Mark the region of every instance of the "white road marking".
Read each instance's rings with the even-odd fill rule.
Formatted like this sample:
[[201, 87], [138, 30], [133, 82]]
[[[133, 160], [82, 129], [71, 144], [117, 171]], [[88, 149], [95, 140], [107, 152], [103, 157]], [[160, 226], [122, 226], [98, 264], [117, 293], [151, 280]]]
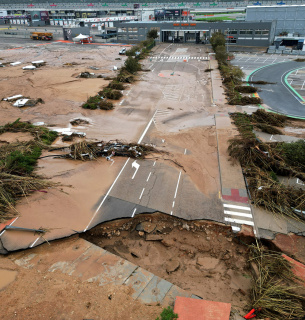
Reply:
[[[300, 179], [298, 177], [296, 183], [302, 185], [304, 185], [304, 183], [300, 182], [298, 182], [302, 180], [298, 180]], [[0, 235], [1, 235], [1, 234], [0, 233]]]
[[154, 118], [156, 114], [157, 110], [156, 110], [153, 116], [146, 127], [143, 133], [138, 141], [138, 143], [139, 145], [142, 141], [150, 126], [153, 121]]
[[124, 98], [119, 104], [120, 105], [122, 105], [123, 101], [124, 103]]
[[128, 158], [125, 163], [120, 172], [119, 173], [111, 186], [105, 196], [96, 210], [89, 223], [84, 230], [84, 232], [86, 232], [89, 226], [95, 217], [97, 213], [105, 201], [107, 197], [111, 191], [113, 187], [117, 181], [119, 177], [123, 171], [130, 159], [131, 158]]
[[173, 201], [172, 205], [172, 209], [175, 205], [175, 201]]
[[224, 207], [232, 208], [237, 209], [250, 210], [248, 211], [252, 210], [248, 207], [244, 206], [240, 206], [228, 204], [223, 204]]
[[230, 218], [225, 217], [225, 219], [224, 217], [225, 221], [230, 222], [234, 222], [238, 224], [242, 224], [254, 226], [254, 222], [245, 220], [242, 220]]
[[185, 155], [187, 151], [187, 149], [185, 149], [184, 154]]
[[133, 212], [131, 217], [134, 217], [135, 213], [137, 209], [136, 207]]
[[132, 168], [135, 168], [136, 169], [132, 177], [133, 180], [140, 166], [136, 161], [136, 159], [132, 164]]
[[157, 161], [154, 161], [153, 166], [155, 166], [156, 162]]
[[112, 166], [113, 165], [115, 161], [113, 159], [110, 166]]
[[231, 211], [226, 211], [225, 209], [224, 213], [228, 215], [240, 216], [241, 217], [252, 218], [252, 214], [247, 213], [243, 213]]
[[30, 246], [30, 248], [32, 248], [40, 238], [40, 235]]
[[148, 182], [151, 175], [151, 172], [150, 172], [146, 181], [147, 182]]
[[140, 196], [139, 199], [141, 199], [144, 192], [145, 188], [143, 188]]
[[[20, 217], [16, 217], [9, 225], [10, 226]], [[1, 237], [5, 232], [7, 230], [3, 230], [0, 234]]]
[[174, 199], [176, 198], [179, 184], [181, 175], [181, 171], [180, 171], [178, 179], [176, 188], [175, 192]]
[[173, 215], [173, 211], [172, 212], [171, 210], [170, 215]]
[[240, 227], [232, 226], [231, 227], [233, 231], [237, 231], [237, 232], [241, 230]]

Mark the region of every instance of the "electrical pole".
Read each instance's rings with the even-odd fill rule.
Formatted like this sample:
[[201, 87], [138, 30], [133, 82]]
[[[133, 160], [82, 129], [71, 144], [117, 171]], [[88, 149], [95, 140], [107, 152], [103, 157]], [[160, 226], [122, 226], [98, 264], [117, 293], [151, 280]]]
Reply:
[[229, 28], [227, 28], [227, 34], [226, 39], [227, 37], [226, 41], [227, 47], [226, 45], [227, 49], [228, 50], [226, 50], [228, 54], [229, 50], [228, 46], [229, 40]]

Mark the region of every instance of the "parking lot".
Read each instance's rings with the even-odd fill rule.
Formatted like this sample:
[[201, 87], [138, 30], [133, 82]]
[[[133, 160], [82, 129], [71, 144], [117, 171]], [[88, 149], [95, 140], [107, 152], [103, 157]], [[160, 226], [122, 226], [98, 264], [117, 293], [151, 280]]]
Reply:
[[256, 53], [235, 53], [233, 52], [235, 59], [231, 61], [232, 64], [238, 66], [243, 70], [247, 77], [247, 75], [248, 75], [253, 71], [259, 68], [267, 65], [280, 63], [283, 62], [295, 60], [297, 56], [273, 54], [261, 53], [254, 54]]
[[304, 98], [305, 98], [305, 67], [301, 67], [301, 68], [291, 72], [287, 78], [288, 83]]

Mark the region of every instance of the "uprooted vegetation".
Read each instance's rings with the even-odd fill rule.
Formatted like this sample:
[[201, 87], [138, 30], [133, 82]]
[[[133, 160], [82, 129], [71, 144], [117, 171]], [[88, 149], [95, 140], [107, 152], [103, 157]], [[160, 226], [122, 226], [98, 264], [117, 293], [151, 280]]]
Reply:
[[260, 98], [256, 97], [241, 95], [241, 93], [253, 93], [252, 89], [247, 89], [243, 86], [241, 86], [244, 75], [243, 71], [239, 67], [231, 65], [229, 61], [230, 55], [226, 52], [225, 43], [225, 38], [223, 34], [219, 32], [213, 34], [210, 40], [213, 49], [215, 53], [215, 56], [218, 62], [219, 69], [223, 78], [223, 82], [225, 85], [225, 89], [228, 99], [228, 104], [233, 105], [238, 105], [259, 104], [262, 102]]
[[251, 307], [257, 309], [259, 318], [269, 318], [273, 320], [279, 320], [288, 319], [297, 320], [304, 319], [305, 313], [304, 307], [305, 303], [304, 290], [304, 282], [295, 275], [293, 271], [293, 266], [281, 253], [268, 250], [266, 247], [253, 245], [249, 246], [250, 262], [253, 272], [253, 287], [251, 299]]
[[230, 114], [241, 135], [230, 140], [228, 149], [230, 157], [240, 162], [247, 181], [251, 199], [255, 206], [259, 206], [275, 214], [282, 214], [295, 219], [304, 219], [305, 207], [305, 193], [303, 189], [297, 187], [284, 184], [279, 181], [279, 177], [297, 178], [305, 182], [305, 141], [301, 140], [289, 143], [283, 142], [264, 142], [258, 139], [253, 131], [256, 128], [272, 134], [278, 133], [281, 131], [273, 126], [283, 127], [288, 120], [288, 118], [284, 116], [266, 112], [262, 110], [258, 110], [251, 115], [239, 113]]
[[48, 130], [47, 128], [35, 126], [27, 122], [21, 122], [19, 119], [12, 123], [9, 123], [4, 126], [0, 127], [0, 139], [2, 134], [6, 132], [10, 132], [14, 133], [19, 132], [27, 132], [34, 136], [32, 140], [25, 142], [4, 143], [0, 145], [0, 220], [8, 219], [17, 213], [15, 206], [16, 203], [19, 198], [26, 196], [35, 191], [56, 186], [56, 183], [49, 181], [34, 173], [38, 158], [40, 157], [42, 150], [49, 148], [51, 143], [56, 139], [58, 133]]
[[121, 91], [127, 88], [123, 85], [127, 83], [129, 84], [134, 82], [136, 75], [138, 71], [142, 70], [142, 67], [139, 61], [147, 56], [150, 50], [155, 44], [154, 39], [150, 39], [140, 43], [138, 46], [134, 46], [129, 50], [127, 50], [126, 54], [128, 57], [125, 61], [124, 66], [120, 68], [118, 73], [115, 78], [104, 78], [107, 80], [112, 80], [107, 87], [102, 90], [96, 95], [88, 99], [82, 106], [82, 108], [94, 110], [98, 109], [107, 110], [111, 110], [115, 107], [112, 102], [107, 100], [119, 100], [123, 95]]
[[105, 142], [103, 141], [97, 142], [83, 141], [75, 143], [69, 146], [52, 149], [49, 151], [61, 151], [68, 150], [68, 153], [57, 155], [53, 155], [50, 157], [59, 158], [64, 158], [69, 159], [86, 161], [87, 160], [94, 160], [100, 157], [106, 157], [109, 161], [112, 156], [122, 156], [134, 158], [138, 158], [143, 159], [147, 155], [151, 153], [155, 153], [160, 152], [151, 145], [132, 143], [127, 143], [120, 141], [116, 140], [114, 141]]

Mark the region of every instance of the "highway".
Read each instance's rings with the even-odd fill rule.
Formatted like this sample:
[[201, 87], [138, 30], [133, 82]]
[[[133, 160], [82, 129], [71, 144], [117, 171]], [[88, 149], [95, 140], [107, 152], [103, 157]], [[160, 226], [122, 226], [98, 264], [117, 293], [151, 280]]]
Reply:
[[247, 81], [263, 81], [268, 82], [271, 84], [262, 85], [254, 84], [254, 86], [260, 89], [259, 94], [260, 97], [267, 106], [272, 110], [289, 116], [298, 117], [305, 117], [305, 106], [303, 98], [298, 95], [290, 86], [287, 82], [285, 78], [292, 71], [305, 66], [303, 62], [290, 61], [271, 65], [263, 67], [251, 73]]

